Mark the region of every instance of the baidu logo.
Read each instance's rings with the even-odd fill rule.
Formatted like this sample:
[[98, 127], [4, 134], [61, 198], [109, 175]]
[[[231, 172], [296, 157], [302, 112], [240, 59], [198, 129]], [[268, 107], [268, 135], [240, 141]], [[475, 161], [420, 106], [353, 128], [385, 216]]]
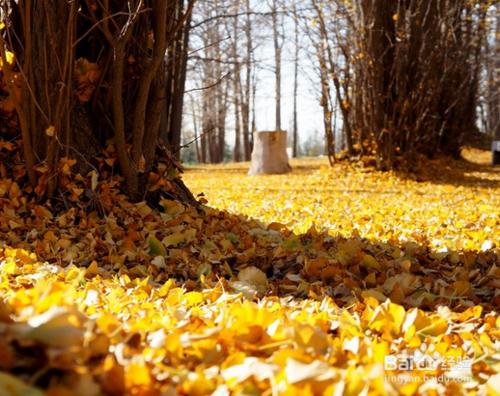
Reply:
[[[386, 376], [386, 380], [393, 382], [426, 381], [435, 376], [428, 376], [428, 372], [435, 372], [439, 370], [446, 373], [441, 375], [435, 380], [442, 381], [460, 381], [465, 382], [471, 380], [472, 359], [458, 356], [443, 356], [437, 351], [435, 351], [432, 345], [428, 347], [426, 344], [422, 344], [420, 349], [416, 350], [411, 353], [405, 352], [395, 355], [389, 355], [384, 357], [384, 369], [388, 372], [400, 372], [396, 375], [392, 375]], [[412, 377], [411, 372], [421, 372], [425, 376], [417, 375]]]

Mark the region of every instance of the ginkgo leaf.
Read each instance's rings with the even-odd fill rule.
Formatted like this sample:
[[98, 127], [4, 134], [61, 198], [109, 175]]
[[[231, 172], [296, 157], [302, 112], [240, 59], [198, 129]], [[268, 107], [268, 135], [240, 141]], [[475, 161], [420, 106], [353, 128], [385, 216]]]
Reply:
[[45, 134], [50, 137], [53, 137], [55, 134], [55, 127], [51, 125], [52, 126], [47, 127], [45, 131]]
[[294, 359], [290, 358], [287, 362], [285, 369], [286, 378], [289, 383], [293, 384], [308, 380], [321, 381], [331, 380], [336, 377], [336, 372], [331, 366], [324, 362], [319, 360], [316, 360], [308, 364], [303, 363]]
[[150, 255], [155, 256], [166, 256], [167, 254], [165, 247], [162, 242], [157, 239], [154, 235], [150, 235], [148, 239], [149, 253]]
[[[7, 50], [5, 53], [7, 64], [12, 65], [14, 61], [15, 57], [14, 53], [11, 52]], [[4, 58], [0, 57], [0, 68], [4, 67], [3, 66], [3, 59]], [[2, 30], [1, 28], [0, 31]]]
[[83, 337], [84, 331], [80, 324], [84, 318], [78, 311], [71, 310], [61, 307], [53, 307], [48, 311], [38, 316], [31, 318], [27, 323], [34, 328], [26, 334], [28, 337], [54, 347], [67, 347], [81, 345], [83, 341]]
[[[22, 147], [17, 139], [6, 142], [0, 137], [0, 370], [21, 380], [32, 379], [49, 396], [192, 394], [313, 394], [415, 394], [437, 387], [446, 394], [484, 393], [496, 389], [495, 377], [499, 320], [494, 309], [500, 302], [496, 287], [500, 273], [498, 265], [498, 198], [488, 186], [471, 186], [470, 179], [455, 176], [446, 183], [416, 182], [341, 161], [330, 169], [325, 159], [299, 160], [308, 170], [247, 180], [243, 164], [228, 172], [219, 166], [186, 171], [186, 182], [195, 193], [205, 189], [210, 206], [193, 207], [170, 200], [161, 209], [147, 202], [129, 203], [118, 188], [120, 181], [108, 175], [116, 173], [116, 147], [111, 143], [104, 156], [91, 164], [96, 167], [93, 189], [93, 174], [78, 175], [74, 158], [62, 157], [57, 171], [67, 194], [49, 205], [41, 203], [18, 166]], [[440, 378], [429, 372], [426, 380], [418, 370], [404, 372], [407, 384], [388, 382], [384, 368], [387, 357], [411, 357], [417, 354], [438, 354], [450, 364], [439, 369]], [[51, 171], [44, 163], [35, 165], [36, 175], [47, 183]], [[156, 169], [149, 181], [159, 189], [163, 182]], [[461, 357], [473, 359], [471, 371], [459, 365]], [[493, 182], [497, 174], [486, 172]]]
[[162, 241], [163, 244], [168, 247], [172, 246], [176, 246], [182, 243], [189, 242], [195, 238], [197, 231], [197, 230], [193, 228], [189, 228], [183, 231], [176, 232], [165, 237]]
[[261, 270], [253, 266], [247, 267], [241, 270], [238, 275], [238, 280], [242, 282], [246, 283], [254, 287], [257, 291], [261, 293], [265, 293], [268, 287], [268, 282], [266, 274]]
[[344, 350], [350, 351], [355, 354], [357, 354], [359, 349], [359, 337], [353, 337], [352, 339], [348, 339], [344, 340], [343, 347]]
[[496, 396], [500, 395], [500, 390], [499, 392], [500, 386], [500, 373], [498, 373], [493, 375], [487, 380], [486, 385], [486, 389], [488, 396]]
[[279, 367], [275, 365], [266, 363], [255, 357], [246, 357], [243, 362], [239, 365], [232, 366], [226, 369], [221, 372], [222, 377], [228, 381], [233, 381], [236, 383], [240, 383], [253, 376], [259, 381], [273, 378]]
[[362, 260], [362, 264], [368, 268], [377, 270], [381, 270], [382, 268], [378, 261], [372, 256], [368, 254], [364, 254]]

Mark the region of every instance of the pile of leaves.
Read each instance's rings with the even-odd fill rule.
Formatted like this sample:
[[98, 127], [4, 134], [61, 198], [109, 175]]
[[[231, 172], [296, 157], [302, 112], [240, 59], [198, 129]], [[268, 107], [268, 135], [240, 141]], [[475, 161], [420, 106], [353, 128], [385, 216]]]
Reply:
[[[150, 208], [145, 202], [132, 204], [104, 181], [83, 188], [82, 196], [90, 189], [96, 205], [70, 205], [66, 210], [40, 204], [7, 173], [0, 182], [0, 395], [230, 395], [435, 394], [457, 392], [494, 394], [500, 386], [500, 321], [496, 311], [500, 303], [500, 273], [498, 172], [458, 173], [441, 164], [449, 179], [422, 181], [401, 178], [345, 163], [330, 169], [317, 162], [296, 162], [294, 174], [278, 176], [244, 177], [245, 167], [208, 167], [187, 172], [185, 180], [195, 192], [205, 191], [213, 208], [203, 205], [197, 208], [166, 199], [160, 201], [162, 211]], [[440, 357], [439, 364], [415, 370], [388, 367], [387, 357]], [[78, 178], [68, 164], [68, 181]]]

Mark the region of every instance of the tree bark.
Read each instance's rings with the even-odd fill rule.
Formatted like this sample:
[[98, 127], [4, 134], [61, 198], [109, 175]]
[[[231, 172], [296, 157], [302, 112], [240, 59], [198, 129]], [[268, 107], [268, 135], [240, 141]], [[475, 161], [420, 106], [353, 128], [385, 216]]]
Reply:
[[[41, 1], [26, 0], [22, 2], [12, 2], [21, 16], [17, 29], [0, 47], [14, 49], [21, 68], [14, 71], [22, 77], [21, 101], [16, 110], [21, 126], [28, 177], [39, 198], [51, 198], [57, 193], [63, 196], [68, 193], [59, 182], [61, 174], [60, 163], [74, 158], [79, 166], [74, 169], [86, 170], [93, 156], [106, 149], [105, 144], [110, 138], [114, 142], [119, 171], [124, 180], [123, 187], [133, 201], [145, 199], [148, 192], [148, 174], [155, 166], [162, 117], [168, 119], [169, 133], [180, 133], [179, 115], [182, 111], [183, 82], [185, 77], [185, 61], [190, 18], [193, 1], [173, 0], [106, 0], [98, 3], [88, 0], [63, 2], [53, 0]], [[169, 154], [164, 159], [170, 168], [177, 166]], [[176, 88], [165, 96], [167, 86]], [[166, 111], [161, 108], [171, 96]]]

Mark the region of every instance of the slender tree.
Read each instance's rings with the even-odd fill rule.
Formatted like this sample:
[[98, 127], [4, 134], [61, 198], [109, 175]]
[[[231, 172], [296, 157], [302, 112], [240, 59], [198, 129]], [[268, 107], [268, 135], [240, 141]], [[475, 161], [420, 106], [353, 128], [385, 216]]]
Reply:
[[245, 0], [245, 9], [246, 15], [244, 27], [244, 31], [246, 43], [246, 50], [244, 63], [245, 69], [245, 76], [243, 88], [240, 90], [241, 94], [240, 102], [241, 104], [241, 116], [243, 139], [244, 157], [245, 161], [249, 161], [251, 156], [253, 136], [254, 129], [251, 122], [250, 112], [252, 96], [252, 74], [254, 71], [254, 65], [255, 63], [253, 59], [254, 55], [253, 41], [253, 23], [251, 15], [252, 10], [250, 4], [250, 0]]
[[282, 113], [281, 104], [282, 94], [281, 90], [282, 86], [282, 64], [282, 58], [283, 34], [283, 19], [280, 15], [277, 0], [272, 0], [271, 7], [272, 29], [273, 35], [275, 78], [275, 129], [279, 131], [282, 129], [281, 120], [281, 111]]
[[481, 57], [485, 33], [485, 16], [493, 2], [487, 1], [416, 0], [412, 1], [398, 0], [382, 4], [376, 0], [359, 0], [323, 2], [311, 0], [312, 12], [308, 29], [317, 54], [327, 146], [331, 146], [331, 119], [337, 116], [332, 110], [335, 106], [339, 106], [348, 155], [375, 154], [378, 168], [389, 169], [398, 165], [403, 158], [407, 163], [414, 162], [421, 154], [431, 157], [439, 153], [457, 156], [466, 137], [478, 129], [476, 121], [480, 85]]
[[[232, 50], [233, 72], [232, 78], [233, 84], [233, 99], [235, 134], [235, 143], [233, 153], [233, 161], [237, 162], [241, 160], [241, 131], [240, 114], [242, 113], [240, 103], [241, 86], [240, 77], [240, 66], [238, 54], [238, 42], [239, 16], [234, 16], [233, 21], [232, 32], [233, 36], [232, 43]], [[234, 4], [235, 14], [238, 14], [239, 8], [240, 7], [239, 0], [236, 0]]]
[[299, 17], [298, 17], [296, 0], [293, 0], [292, 7], [292, 16], [294, 24], [294, 67], [293, 90], [293, 126], [292, 137], [293, 141], [292, 148], [292, 153], [293, 157], [298, 157], [298, 111], [297, 107], [298, 105], [297, 101], [298, 97], [298, 83], [299, 61], [300, 48], [299, 35], [300, 32], [299, 27]]

